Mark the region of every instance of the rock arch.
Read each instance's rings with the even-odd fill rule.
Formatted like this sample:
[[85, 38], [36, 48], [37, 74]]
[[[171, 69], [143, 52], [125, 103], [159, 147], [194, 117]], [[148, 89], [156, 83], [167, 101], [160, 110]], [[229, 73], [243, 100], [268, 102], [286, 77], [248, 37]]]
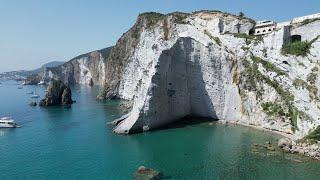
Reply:
[[233, 58], [226, 54], [223, 54], [219, 46], [212, 46], [208, 47], [197, 41], [191, 38], [179, 38], [173, 47], [170, 49], [163, 51], [159, 58], [155, 72], [152, 76], [150, 84], [146, 84], [148, 91], [134, 100], [136, 105], [133, 108], [128, 117], [118, 124], [114, 131], [118, 133], [133, 133], [151, 129], [157, 128], [180, 119], [187, 116], [229, 120], [240, 119], [241, 99], [239, 94], [237, 85], [233, 83], [233, 76], [231, 72], [236, 65]]

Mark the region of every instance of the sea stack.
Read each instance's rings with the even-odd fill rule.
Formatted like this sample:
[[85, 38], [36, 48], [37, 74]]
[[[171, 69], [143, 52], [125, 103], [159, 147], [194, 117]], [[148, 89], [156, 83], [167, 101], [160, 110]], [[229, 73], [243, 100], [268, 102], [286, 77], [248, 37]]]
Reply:
[[65, 84], [60, 80], [52, 80], [49, 84], [46, 95], [45, 95], [44, 99], [41, 100], [39, 104], [41, 106], [47, 106], [66, 105], [70, 105], [73, 103], [71, 90], [69, 86]]

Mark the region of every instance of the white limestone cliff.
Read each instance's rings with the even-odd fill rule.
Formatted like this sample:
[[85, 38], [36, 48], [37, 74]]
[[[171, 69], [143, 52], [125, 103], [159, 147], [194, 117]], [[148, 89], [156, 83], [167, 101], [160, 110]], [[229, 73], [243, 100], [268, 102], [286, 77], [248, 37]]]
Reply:
[[[140, 33], [135, 48], [125, 61], [123, 69], [116, 87], [111, 90], [117, 97], [132, 101], [133, 105], [130, 114], [115, 127], [114, 132], [119, 133], [134, 133], [154, 129], [178, 120], [186, 116], [208, 117], [209, 118], [236, 122], [290, 134], [297, 139], [303, 137], [320, 125], [319, 92], [318, 72], [320, 56], [320, 41], [316, 39], [320, 32], [320, 21], [316, 20], [305, 23], [305, 19], [293, 22], [279, 23], [275, 31], [261, 37], [245, 35], [254, 27], [254, 21], [246, 18], [218, 12], [202, 11], [190, 14], [170, 14], [160, 18], [152, 26], [148, 25], [148, 17], [143, 21]], [[290, 35], [301, 35], [301, 40], [314, 41], [311, 46], [310, 51], [306, 56], [282, 55], [281, 50], [283, 44], [290, 40]], [[273, 106], [280, 107], [282, 112], [271, 113]], [[310, 82], [310, 76], [316, 77]], [[304, 82], [302, 86], [296, 82]], [[176, 19], [182, 20], [177, 23]]]
[[99, 85], [103, 85], [105, 81], [105, 75], [106, 77], [105, 68], [106, 70], [105, 63], [106, 59], [111, 51], [111, 47], [91, 52], [78, 56], [63, 64], [57, 67], [51, 68], [47, 68], [41, 75], [42, 79], [48, 82], [52, 79], [59, 79], [63, 81], [68, 84], [75, 84], [92, 85], [94, 84]]
[[[155, 129], [181, 119], [186, 116], [204, 117], [229, 122], [242, 124], [287, 134], [294, 139], [301, 139], [312, 132], [320, 126], [319, 81], [320, 42], [317, 38], [320, 34], [320, 14], [297, 18], [287, 22], [277, 23], [274, 32], [261, 36], [256, 36], [249, 34], [254, 31], [255, 20], [216, 11], [200, 11], [189, 14], [177, 12], [165, 15], [154, 13], [145, 13], [140, 15], [133, 27], [120, 38], [114, 47], [92, 52], [79, 56], [56, 68], [48, 68], [43, 77], [48, 80], [52, 78], [60, 79], [67, 83], [90, 84], [105, 85], [98, 98], [120, 98], [128, 101], [132, 106], [129, 113], [115, 122], [114, 132], [125, 134], [133, 133]], [[293, 36], [298, 36], [303, 41], [308, 41], [309, 45], [305, 55], [294, 55], [282, 53], [282, 46], [291, 42]]]

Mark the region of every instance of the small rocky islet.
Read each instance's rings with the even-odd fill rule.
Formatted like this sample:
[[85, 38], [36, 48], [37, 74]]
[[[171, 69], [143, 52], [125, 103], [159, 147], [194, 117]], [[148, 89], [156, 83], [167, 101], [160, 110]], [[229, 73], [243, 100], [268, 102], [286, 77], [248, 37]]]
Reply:
[[45, 96], [39, 103], [39, 106], [45, 107], [49, 106], [64, 105], [70, 105], [74, 103], [74, 102], [72, 99], [72, 94], [71, 90], [69, 86], [64, 84], [61, 80], [53, 80], [55, 79], [51, 80], [47, 88]]
[[163, 179], [164, 176], [163, 173], [153, 169], [145, 167], [146, 166], [140, 166], [137, 170], [133, 175], [133, 179], [138, 180], [158, 180]]

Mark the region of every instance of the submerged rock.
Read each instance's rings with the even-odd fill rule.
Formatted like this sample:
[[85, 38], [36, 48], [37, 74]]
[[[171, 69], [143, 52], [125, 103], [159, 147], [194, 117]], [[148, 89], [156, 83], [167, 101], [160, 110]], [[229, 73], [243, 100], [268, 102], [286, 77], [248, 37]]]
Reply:
[[49, 85], [46, 92], [45, 98], [40, 101], [39, 105], [41, 106], [45, 106], [64, 105], [70, 105], [74, 102], [72, 99], [72, 95], [70, 87], [64, 84], [62, 81], [58, 80], [52, 80]]
[[278, 143], [278, 147], [284, 149], [290, 148], [289, 149], [292, 147], [292, 141], [290, 139], [286, 138], [283, 138], [279, 139]]
[[310, 143], [310, 142], [303, 140], [299, 140], [303, 142], [296, 141], [298, 142], [285, 138], [283, 138], [279, 140], [278, 145], [282, 150], [288, 153], [299, 154], [308, 156], [315, 159], [320, 160], [320, 147], [319, 149], [320, 144], [318, 143]]
[[270, 151], [275, 151], [275, 148], [271, 146], [267, 146], [266, 149]]
[[142, 166], [140, 166], [136, 172], [134, 174], [134, 179], [139, 180], [157, 180], [162, 179], [163, 175], [162, 173], [153, 169]]

